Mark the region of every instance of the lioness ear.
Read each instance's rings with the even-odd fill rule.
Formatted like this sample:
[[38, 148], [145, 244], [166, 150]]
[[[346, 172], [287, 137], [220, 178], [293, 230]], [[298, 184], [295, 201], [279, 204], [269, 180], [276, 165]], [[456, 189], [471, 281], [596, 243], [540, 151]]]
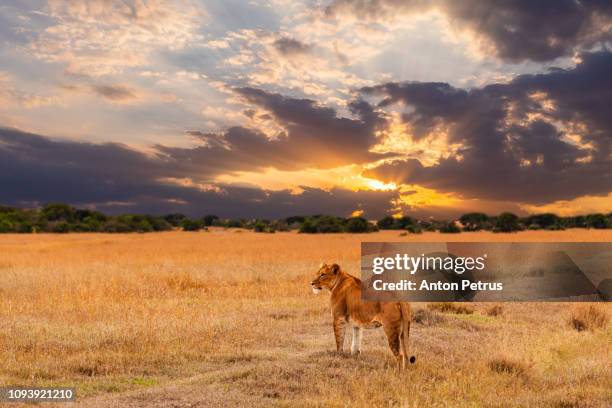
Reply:
[[327, 265], [323, 262], [322, 262], [319, 267], [320, 270], [322, 268]]
[[339, 272], [340, 268], [341, 267], [337, 264], [333, 264], [331, 267], [331, 271], [333, 274], [337, 274]]

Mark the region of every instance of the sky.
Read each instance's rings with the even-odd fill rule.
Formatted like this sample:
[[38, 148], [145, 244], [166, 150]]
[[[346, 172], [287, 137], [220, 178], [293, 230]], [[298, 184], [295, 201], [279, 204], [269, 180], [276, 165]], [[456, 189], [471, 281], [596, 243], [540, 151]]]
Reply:
[[111, 213], [183, 213], [193, 216], [208, 214], [236, 218], [279, 218], [292, 215], [327, 214], [375, 219], [389, 214], [452, 219], [467, 211], [533, 213], [552, 211], [562, 215], [612, 211], [612, 2], [591, 0], [521, 1], [490, 2], [473, 0], [340, 0], [72, 1], [7, 0], [0, 3], [0, 204], [27, 208], [58, 201]]

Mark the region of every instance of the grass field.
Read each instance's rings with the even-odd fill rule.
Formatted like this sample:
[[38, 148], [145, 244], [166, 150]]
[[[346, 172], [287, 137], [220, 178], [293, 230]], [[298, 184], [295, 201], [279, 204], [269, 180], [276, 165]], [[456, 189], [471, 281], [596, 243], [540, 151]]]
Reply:
[[179, 406], [302, 406], [503, 407], [526, 406], [567, 408], [608, 406], [612, 400], [612, 329], [605, 319], [612, 309], [607, 303], [589, 311], [602, 321], [579, 331], [570, 321], [585, 310], [583, 305], [554, 303], [476, 304], [463, 309], [447, 305], [414, 304], [415, 315], [410, 344], [418, 362], [401, 375], [397, 373], [382, 330], [365, 331], [362, 355], [358, 358], [335, 354], [327, 294], [314, 297], [308, 283], [321, 261], [337, 262], [350, 273], [359, 274], [359, 241], [612, 241], [612, 231], [574, 230], [548, 232], [530, 231], [512, 234], [473, 233], [449, 234], [428, 233], [401, 237], [392, 231], [363, 235], [306, 235], [291, 233], [263, 234], [226, 230], [197, 233], [178, 232], [124, 235], [86, 234], [52, 235], [0, 235], [0, 385], [76, 385], [80, 405], [86, 407]]

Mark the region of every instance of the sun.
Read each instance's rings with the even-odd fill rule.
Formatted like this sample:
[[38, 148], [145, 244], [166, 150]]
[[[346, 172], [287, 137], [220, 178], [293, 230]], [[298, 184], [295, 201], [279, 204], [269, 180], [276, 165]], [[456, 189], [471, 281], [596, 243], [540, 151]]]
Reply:
[[398, 188], [396, 184], [392, 182], [388, 183], [383, 182], [379, 180], [367, 178], [363, 178], [363, 183], [367, 188], [371, 190], [382, 191], [390, 191], [395, 190]]

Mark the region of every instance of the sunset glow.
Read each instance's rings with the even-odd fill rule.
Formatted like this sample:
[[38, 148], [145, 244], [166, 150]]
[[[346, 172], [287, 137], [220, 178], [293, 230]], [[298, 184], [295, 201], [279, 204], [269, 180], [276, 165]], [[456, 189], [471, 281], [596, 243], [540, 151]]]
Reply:
[[[32, 3], [11, 0], [0, 5], [0, 52], [0, 180], [5, 187], [1, 204], [31, 207], [58, 200], [118, 213], [125, 208], [112, 203], [131, 203], [134, 211], [202, 213], [217, 212], [225, 216], [317, 214], [332, 208], [343, 216], [357, 209], [368, 219], [395, 214], [453, 217], [460, 211], [515, 211], [521, 214], [544, 211], [572, 214], [587, 211], [609, 212], [612, 174], [609, 109], [612, 104], [610, 33], [612, 14], [598, 3], [571, 3], [552, 20], [546, 7], [512, 2], [494, 7], [447, 1], [416, 2], [332, 0], [312, 3], [280, 0], [234, 1], [108, 1], [68, 2], [51, 0]], [[548, 24], [533, 24], [543, 18]]]

